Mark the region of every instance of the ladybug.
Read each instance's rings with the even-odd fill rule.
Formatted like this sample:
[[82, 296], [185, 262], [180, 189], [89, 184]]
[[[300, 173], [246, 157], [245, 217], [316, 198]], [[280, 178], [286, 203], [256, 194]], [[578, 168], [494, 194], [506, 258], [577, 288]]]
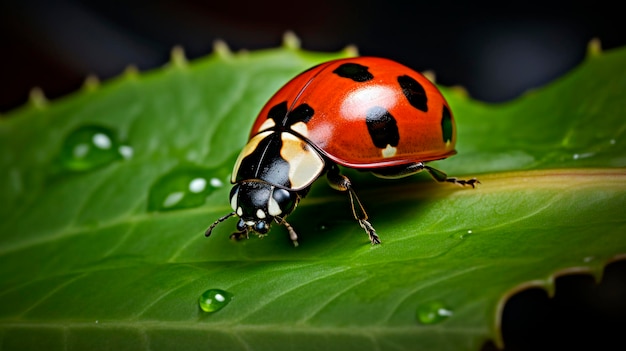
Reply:
[[307, 194], [313, 182], [325, 174], [331, 188], [348, 193], [354, 217], [367, 234], [372, 244], [379, 244], [380, 240], [349, 179], [340, 173], [340, 166], [366, 171], [383, 178], [399, 178], [425, 170], [436, 180], [474, 187], [478, 179], [459, 180], [425, 164], [429, 161], [444, 159], [455, 154], [456, 130], [453, 116], [448, 104], [436, 86], [422, 75], [401, 64], [388, 59], [375, 57], [358, 57], [329, 61], [310, 68], [288, 82], [263, 107], [251, 129], [249, 141], [244, 147], [235, 163], [231, 181], [234, 185], [230, 193], [230, 201], [233, 211], [216, 220], [204, 233], [208, 237], [217, 225], [232, 216], [238, 216], [237, 231], [231, 235], [232, 239], [248, 238], [250, 231], [262, 237], [267, 234], [273, 221], [287, 228], [291, 241], [297, 246], [297, 234], [286, 218]]

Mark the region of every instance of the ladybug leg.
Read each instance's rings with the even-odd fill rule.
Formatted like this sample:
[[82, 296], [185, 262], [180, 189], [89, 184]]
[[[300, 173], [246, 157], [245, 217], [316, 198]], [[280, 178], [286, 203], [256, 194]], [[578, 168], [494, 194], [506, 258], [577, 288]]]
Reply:
[[238, 232], [233, 232], [230, 236], [229, 238], [232, 240], [238, 241], [244, 238], [249, 239], [249, 231], [247, 228], [243, 230]]
[[458, 179], [455, 177], [449, 177], [442, 171], [426, 165], [422, 162], [412, 163], [412, 164], [393, 167], [389, 167], [372, 171], [375, 176], [382, 178], [392, 179], [405, 177], [419, 172], [425, 170], [436, 180], [440, 182], [448, 182], [464, 186], [468, 185], [475, 189], [475, 184], [481, 184], [476, 178], [466, 180]]
[[327, 173], [327, 178], [330, 185], [333, 189], [341, 191], [347, 191], [349, 195], [352, 210], [354, 218], [358, 221], [360, 226], [366, 231], [372, 244], [379, 244], [381, 243], [380, 239], [375, 230], [368, 220], [368, 216], [363, 206], [352, 187], [351, 181], [345, 176], [339, 173], [339, 168], [334, 164]]
[[277, 223], [282, 224], [287, 228], [290, 238], [291, 239], [294, 246], [296, 247], [299, 245], [297, 240], [298, 238], [297, 234], [291, 225], [283, 219], [281, 218], [276, 218]]
[[423, 168], [427, 170], [432, 177], [436, 180], [440, 182], [448, 182], [464, 186], [468, 185], [475, 189], [475, 184], [480, 184], [479, 180], [475, 178], [467, 179], [469, 180], [458, 179], [455, 177], [449, 177], [443, 172], [429, 166], [423, 165]]
[[[426, 168], [423, 162], [419, 162], [406, 165], [388, 167], [372, 170], [371, 171], [374, 175], [380, 178], [389, 179], [396, 179], [406, 177], [420, 172]], [[446, 175], [441, 172], [443, 175], [445, 179]]]
[[213, 229], [220, 223], [227, 219], [236, 214], [235, 212], [232, 212], [228, 214], [224, 216], [223, 216], [217, 220], [213, 223], [211, 225], [206, 231], [205, 233], [205, 237], [209, 237], [210, 236]]

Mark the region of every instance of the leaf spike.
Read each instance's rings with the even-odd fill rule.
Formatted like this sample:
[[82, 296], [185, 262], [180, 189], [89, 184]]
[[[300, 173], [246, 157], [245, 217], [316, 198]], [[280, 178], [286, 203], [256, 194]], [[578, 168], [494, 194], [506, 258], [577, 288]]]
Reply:
[[185, 55], [185, 53], [183, 47], [179, 45], [177, 45], [172, 48], [170, 55], [170, 61], [172, 65], [172, 66], [182, 68], [187, 66], [188, 61]]
[[48, 100], [45, 96], [45, 95], [43, 91], [40, 87], [34, 87], [30, 90], [29, 97], [29, 101], [31, 105], [37, 108], [41, 109], [45, 108], [48, 104]]
[[213, 42], [213, 49], [215, 53], [218, 56], [222, 58], [228, 58], [232, 56], [232, 52], [228, 46], [226, 42], [220, 39], [218, 39]]
[[431, 83], [435, 84], [436, 82], [436, 75], [434, 71], [432, 70], [427, 70], [422, 72], [422, 75], [426, 77]]
[[589, 41], [589, 42], [587, 46], [587, 57], [596, 57], [601, 55], [602, 51], [601, 42], [599, 38], [594, 38]]
[[301, 42], [300, 40], [294, 32], [290, 30], [287, 30], [283, 35], [283, 40], [282, 44], [284, 48], [290, 49], [292, 50], [296, 50], [301, 48]]
[[131, 64], [126, 67], [123, 73], [124, 76], [128, 78], [137, 78], [139, 75], [139, 70], [137, 67], [137, 66]]
[[450, 90], [459, 97], [464, 98], [469, 98], [470, 95], [467, 89], [463, 86], [460, 85], [450, 86]]
[[342, 53], [346, 54], [347, 56], [354, 57], [359, 56], [359, 54], [357, 46], [352, 44], [347, 46], [342, 50]]
[[589, 273], [594, 279], [596, 284], [600, 284], [602, 282], [604, 275], [605, 271], [604, 267], [608, 264], [606, 263], [603, 264], [597, 264], [590, 267], [590, 271]]
[[97, 90], [100, 86], [100, 81], [98, 77], [94, 74], [89, 74], [85, 79], [85, 80], [83, 84], [83, 89], [89, 91], [93, 91]]

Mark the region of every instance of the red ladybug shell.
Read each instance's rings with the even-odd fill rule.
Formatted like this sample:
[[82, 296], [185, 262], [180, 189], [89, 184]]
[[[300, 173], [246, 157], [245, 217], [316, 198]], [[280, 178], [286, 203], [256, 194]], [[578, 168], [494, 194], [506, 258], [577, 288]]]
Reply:
[[422, 75], [403, 65], [388, 59], [373, 57], [357, 57], [330, 61], [316, 66], [298, 75], [279, 90], [262, 109], [252, 128], [250, 138], [267, 129], [291, 131], [306, 140], [321, 153], [338, 164], [356, 169], [372, 169], [442, 159], [455, 154], [456, 130], [454, 120], [448, 104], [435, 85]]

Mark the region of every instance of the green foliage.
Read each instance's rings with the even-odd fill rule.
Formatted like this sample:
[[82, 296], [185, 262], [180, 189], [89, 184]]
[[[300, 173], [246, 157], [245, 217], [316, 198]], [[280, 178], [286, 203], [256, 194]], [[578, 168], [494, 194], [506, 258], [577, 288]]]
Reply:
[[[0, 350], [214, 350], [423, 349], [477, 350], [488, 338], [500, 343], [499, 313], [508, 296], [525, 286], [541, 286], [551, 290], [555, 274], [584, 271], [600, 276], [605, 263], [626, 254], [626, 163], [625, 132], [626, 49], [590, 56], [580, 67], [550, 85], [505, 104], [490, 105], [471, 100], [457, 89], [443, 88], [458, 121], [458, 155], [435, 164], [452, 176], [478, 176], [483, 183], [474, 190], [434, 182], [424, 175], [390, 182], [348, 170], [384, 244], [373, 247], [350, 214], [348, 199], [319, 182], [289, 219], [300, 235], [300, 247], [292, 247], [284, 227], [275, 226], [267, 237], [235, 242], [227, 240], [236, 220], [227, 220], [207, 239], [203, 234], [207, 226], [228, 211], [228, 173], [258, 111], [271, 94], [299, 71], [322, 61], [351, 55], [350, 51], [335, 53], [307, 53], [289, 46], [277, 49], [233, 54], [222, 47], [212, 56], [188, 63], [177, 50], [170, 65], [141, 75], [131, 70], [102, 86], [92, 80], [83, 90], [51, 104], [38, 99], [0, 121]], [[218, 312], [204, 313], [197, 301], [210, 289], [221, 289], [228, 298]]]

